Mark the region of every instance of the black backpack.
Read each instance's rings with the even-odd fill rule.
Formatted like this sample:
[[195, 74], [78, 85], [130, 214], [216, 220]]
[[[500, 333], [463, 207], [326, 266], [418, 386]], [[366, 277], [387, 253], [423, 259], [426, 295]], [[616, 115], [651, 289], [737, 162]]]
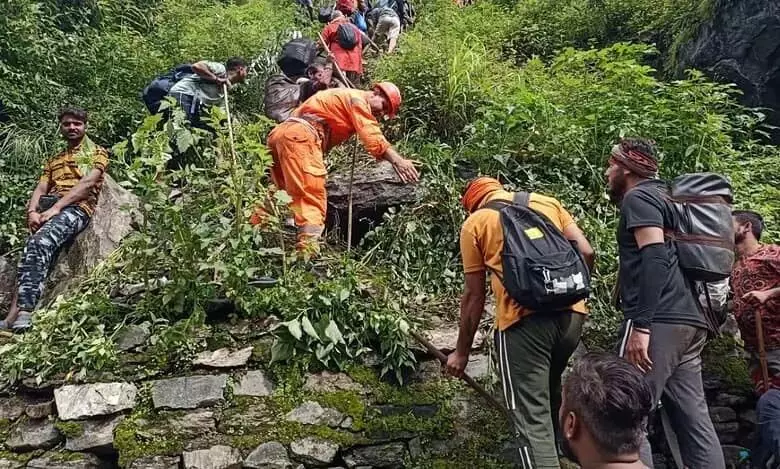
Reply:
[[353, 50], [359, 43], [357, 27], [350, 23], [343, 23], [338, 26], [337, 33], [337, 42], [344, 50]]
[[283, 45], [277, 63], [281, 70], [289, 77], [297, 77], [305, 75], [307, 69], [315, 59], [318, 53], [317, 44], [308, 38], [298, 38], [290, 41]]
[[731, 213], [732, 209], [733, 193], [731, 185], [725, 177], [714, 173], [695, 173], [680, 175], [669, 184], [667, 199], [673, 207], [676, 218], [676, 226], [665, 229], [665, 235], [674, 241], [679, 264], [696, 298], [699, 291], [705, 296], [708, 307], [703, 308], [704, 315], [711, 329], [715, 334], [726, 319], [728, 310], [721, 308], [714, 308], [710, 301], [708, 283], [721, 281], [730, 277], [735, 258], [734, 251], [734, 233]]
[[182, 64], [175, 67], [169, 71], [154, 78], [142, 91], [141, 98], [151, 114], [156, 114], [159, 110], [160, 105], [163, 99], [167, 96], [174, 84], [184, 77], [188, 75], [194, 74], [191, 64]]
[[576, 244], [566, 239], [558, 228], [545, 216], [529, 207], [530, 194], [526, 192], [515, 193], [512, 203], [504, 201], [490, 201], [483, 208], [499, 210], [504, 240], [502, 255], [503, 278], [501, 280], [507, 292], [519, 305], [537, 311], [553, 311], [567, 309], [590, 295], [590, 273], [581, 254], [576, 248]]
[[333, 11], [333, 7], [320, 7], [318, 14], [318, 22], [325, 24], [329, 23], [332, 19]]

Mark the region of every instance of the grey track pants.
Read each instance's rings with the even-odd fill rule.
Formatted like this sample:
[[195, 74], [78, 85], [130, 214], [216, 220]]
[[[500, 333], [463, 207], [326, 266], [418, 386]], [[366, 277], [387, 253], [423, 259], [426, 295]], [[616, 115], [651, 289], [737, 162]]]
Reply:
[[43, 292], [45, 280], [54, 257], [63, 245], [77, 236], [87, 225], [90, 218], [82, 208], [74, 205], [67, 207], [39, 228], [39, 230], [29, 237], [20, 261], [18, 272], [18, 304], [20, 309], [24, 311], [33, 311]]
[[512, 415], [519, 446], [519, 467], [523, 469], [560, 469], [556, 441], [559, 408], [561, 403], [561, 375], [580, 340], [585, 315], [571, 312], [538, 312], [524, 318], [504, 331], [496, 331], [494, 338], [499, 371], [501, 376], [505, 404]]
[[[677, 324], [654, 323], [652, 326], [649, 353], [653, 366], [646, 378], [652, 389], [655, 409], [660, 400], [663, 404], [663, 410], [668, 416], [676, 437], [684, 465], [689, 469], [725, 469], [723, 452], [709, 414], [704, 392], [701, 371], [702, 366], [701, 355], [707, 336], [705, 329], [687, 325]], [[645, 439], [641, 452], [642, 462], [649, 467], [653, 467], [650, 443]], [[624, 344], [630, 332], [630, 321], [625, 326], [621, 344]]]

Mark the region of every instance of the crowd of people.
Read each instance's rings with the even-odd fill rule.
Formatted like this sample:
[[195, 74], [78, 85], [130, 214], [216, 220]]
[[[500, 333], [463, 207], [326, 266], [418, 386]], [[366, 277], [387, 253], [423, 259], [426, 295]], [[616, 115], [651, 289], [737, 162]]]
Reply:
[[[702, 382], [702, 351], [708, 337], [718, 333], [723, 302], [707, 289], [730, 283], [734, 314], [751, 357], [750, 368], [758, 396], [758, 441], [752, 458], [756, 468], [780, 468], [780, 328], [780, 246], [759, 243], [765, 225], [758, 212], [730, 210], [731, 190], [724, 178], [710, 174], [687, 176], [671, 183], [658, 179], [658, 151], [653, 140], [625, 138], [612, 147], [605, 174], [607, 192], [621, 212], [616, 237], [619, 257], [617, 304], [625, 317], [614, 354], [580, 362], [565, 386], [561, 405], [561, 375], [579, 341], [586, 315], [587, 280], [596, 254], [572, 216], [556, 199], [536, 193], [507, 192], [496, 178], [480, 177], [468, 183], [461, 201], [469, 215], [461, 228], [460, 241], [465, 279], [457, 346], [447, 361], [447, 371], [454, 376], [463, 375], [486, 300], [486, 278], [489, 273], [496, 306], [496, 330], [494, 339], [505, 404], [512, 414], [524, 468], [559, 468], [559, 450], [572, 455], [585, 467], [654, 467], [645, 426], [652, 410], [660, 412], [674, 424], [665, 428], [667, 439], [674, 439], [680, 466], [692, 469], [725, 469], [724, 455], [709, 413]], [[720, 231], [720, 238], [707, 240], [682, 234], [681, 226], [696, 219], [698, 210], [719, 217], [703, 222]], [[711, 286], [689, 268], [692, 261], [706, 264], [708, 255], [717, 258], [709, 270]], [[578, 446], [571, 443], [572, 435], [585, 435]], [[689, 258], [691, 248], [697, 249], [697, 255]], [[553, 242], [559, 238], [572, 246]]]
[[[587, 469], [654, 467], [646, 427], [651, 412], [659, 411], [674, 423], [672, 430], [682, 465], [690, 469], [725, 469], [724, 457], [708, 411], [703, 387], [701, 354], [708, 337], [716, 335], [730, 286], [732, 309], [751, 358], [749, 365], [758, 398], [758, 441], [752, 457], [756, 467], [780, 467], [780, 246], [760, 244], [765, 222], [756, 211], [731, 211], [730, 185], [717, 175], [695, 175], [669, 183], [658, 178], [658, 149], [651, 139], [622, 139], [612, 147], [605, 172], [606, 190], [620, 212], [616, 241], [620, 260], [616, 304], [625, 316], [614, 353], [589, 353], [578, 361], [564, 383], [561, 378], [580, 340], [588, 312], [587, 301], [596, 253], [575, 219], [557, 198], [533, 192], [510, 192], [497, 178], [478, 177], [467, 184], [461, 202], [468, 215], [459, 234], [465, 282], [457, 344], [445, 367], [452, 376], [463, 376], [486, 301], [488, 280], [496, 301], [494, 345], [505, 405], [510, 412], [519, 442], [518, 453], [524, 468], [559, 468], [559, 456], [564, 453]], [[339, 0], [318, 15], [325, 24], [318, 44], [304, 39], [289, 43], [278, 62], [282, 71], [266, 81], [265, 113], [277, 123], [266, 140], [273, 157], [270, 177], [276, 187], [289, 193], [299, 253], [316, 254], [320, 247], [327, 207], [325, 153], [356, 135], [371, 156], [390, 163], [404, 184], [420, 179], [414, 164], [396, 151], [380, 130], [379, 119], [396, 117], [402, 104], [401, 91], [393, 83], [380, 81], [363, 90], [363, 47], [383, 45], [390, 54], [396, 49], [400, 32], [414, 20], [409, 2], [380, 0], [373, 7], [366, 1]], [[0, 327], [21, 331], [33, 326], [33, 313], [43, 293], [46, 275], [58, 251], [85, 228], [93, 215], [109, 160], [107, 150], [93, 143], [86, 134], [88, 116], [85, 110], [69, 106], [59, 113], [60, 130], [68, 148], [48, 161], [27, 206], [27, 225], [31, 233], [19, 262], [18, 283], [9, 313]], [[143, 93], [150, 112], [160, 112], [162, 98], [172, 97], [192, 126], [213, 131], [201, 116], [209, 106], [225, 106], [227, 89], [245, 81], [248, 71], [247, 61], [235, 56], [223, 63], [202, 60], [157, 77]], [[716, 236], [704, 241], [696, 234], [701, 219]], [[259, 209], [250, 223], [261, 223], [264, 210]], [[314, 19], [313, 5], [302, 1]]]

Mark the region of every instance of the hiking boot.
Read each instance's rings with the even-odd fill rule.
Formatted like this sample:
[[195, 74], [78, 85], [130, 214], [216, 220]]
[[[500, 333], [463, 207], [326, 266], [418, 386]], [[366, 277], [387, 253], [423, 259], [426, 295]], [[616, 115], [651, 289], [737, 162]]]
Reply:
[[32, 313], [27, 311], [20, 311], [15, 322], [11, 327], [14, 332], [23, 332], [31, 328], [32, 324]]

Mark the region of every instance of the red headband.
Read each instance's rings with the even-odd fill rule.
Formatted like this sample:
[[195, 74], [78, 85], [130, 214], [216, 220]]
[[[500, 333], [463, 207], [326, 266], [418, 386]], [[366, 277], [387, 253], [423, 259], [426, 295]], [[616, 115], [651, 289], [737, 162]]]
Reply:
[[610, 161], [620, 165], [641, 177], [648, 178], [655, 177], [658, 170], [658, 162], [650, 156], [635, 150], [624, 151], [619, 143], [612, 148]]

